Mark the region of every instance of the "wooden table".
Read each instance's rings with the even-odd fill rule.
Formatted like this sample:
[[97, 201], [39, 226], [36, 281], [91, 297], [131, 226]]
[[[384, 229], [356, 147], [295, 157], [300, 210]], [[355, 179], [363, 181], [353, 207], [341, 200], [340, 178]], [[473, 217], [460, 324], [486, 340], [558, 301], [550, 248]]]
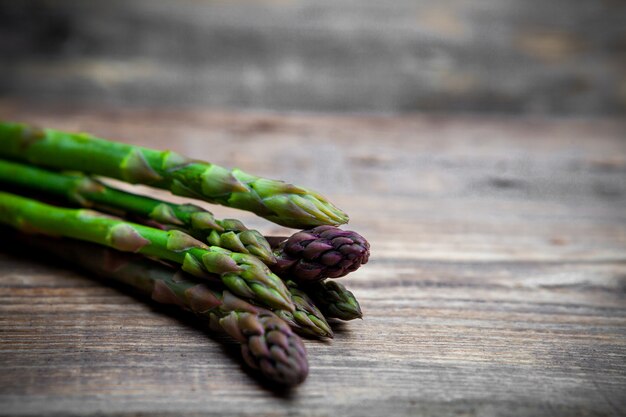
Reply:
[[[292, 393], [273, 393], [241, 369], [237, 347], [223, 337], [212, 336], [184, 317], [170, 314], [81, 274], [31, 259], [0, 252], [0, 415], [118, 415], [393, 416], [431, 415], [586, 416], [626, 415], [626, 123], [615, 120], [577, 120], [452, 117], [437, 116], [387, 117], [220, 113], [215, 111], [39, 109], [4, 102], [0, 107], [0, 118], [28, 121], [51, 127], [85, 131], [138, 144], [171, 149], [196, 157], [305, 185], [323, 192], [351, 215], [350, 227], [371, 239], [372, 261], [343, 281], [359, 297], [366, 317], [339, 327], [333, 342], [307, 341], [311, 370], [308, 380]], [[218, 216], [237, 216], [269, 235], [288, 232], [246, 213], [219, 207], [211, 208]]]

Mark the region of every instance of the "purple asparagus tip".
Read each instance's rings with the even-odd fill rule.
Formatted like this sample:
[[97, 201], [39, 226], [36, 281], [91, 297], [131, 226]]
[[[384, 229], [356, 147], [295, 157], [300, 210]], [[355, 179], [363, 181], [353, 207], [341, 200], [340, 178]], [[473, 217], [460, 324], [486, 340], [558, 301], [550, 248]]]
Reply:
[[356, 270], [369, 259], [369, 250], [370, 246], [366, 239], [354, 231], [346, 231], [334, 226], [325, 225], [296, 233], [280, 244], [275, 251], [277, 263], [271, 267], [276, 273], [286, 275], [300, 282], [316, 282], [326, 278], [338, 278]]
[[288, 386], [294, 386], [303, 382], [308, 374], [308, 362], [306, 356], [306, 350], [302, 341], [291, 329], [288, 324], [274, 315], [262, 314], [256, 315], [250, 314], [247, 316], [243, 315], [239, 320], [241, 332], [246, 341], [242, 345], [242, 353], [245, 360], [251, 367], [258, 369], [268, 378], [278, 383]]

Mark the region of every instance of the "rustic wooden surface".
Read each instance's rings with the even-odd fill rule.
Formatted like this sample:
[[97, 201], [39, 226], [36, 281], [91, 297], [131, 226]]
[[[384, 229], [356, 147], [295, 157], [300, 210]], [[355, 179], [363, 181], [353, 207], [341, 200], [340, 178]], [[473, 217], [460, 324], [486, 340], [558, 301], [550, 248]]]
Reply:
[[394, 0], [383, 3], [379, 0], [248, 0], [226, 1], [204, 0], [0, 0], [0, 57], [0, 96], [26, 97], [51, 102], [98, 103], [148, 105], [205, 105], [288, 110], [410, 112], [418, 110], [602, 115], [626, 114], [626, 1], [622, 0]]
[[[37, 109], [0, 103], [0, 118], [24, 120], [58, 128], [84, 130], [138, 144], [170, 148], [197, 157], [310, 186], [323, 191], [352, 215], [351, 227], [367, 236], [372, 244], [372, 261], [344, 281], [361, 300], [366, 318], [343, 325], [331, 343], [307, 341], [312, 373], [306, 383], [291, 393], [273, 393], [241, 369], [236, 347], [220, 337], [213, 337], [182, 316], [174, 316], [76, 272], [2, 252], [0, 258], [0, 415], [119, 415], [394, 416], [498, 415], [517, 416], [614, 416], [626, 414], [626, 123], [615, 120], [578, 120], [448, 117], [350, 117], [131, 110], [103, 111]], [[220, 216], [236, 214], [266, 233], [278, 233], [284, 230], [245, 213], [215, 207]]]

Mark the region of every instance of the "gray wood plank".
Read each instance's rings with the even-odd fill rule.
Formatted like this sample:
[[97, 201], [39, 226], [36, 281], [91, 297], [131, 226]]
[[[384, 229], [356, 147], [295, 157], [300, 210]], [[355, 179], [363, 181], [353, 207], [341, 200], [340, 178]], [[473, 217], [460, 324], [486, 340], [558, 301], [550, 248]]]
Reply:
[[409, 112], [417, 110], [510, 113], [590, 114], [624, 114], [626, 99], [624, 92], [626, 5], [623, 1], [513, 0], [397, 0], [389, 2], [355, 0], [343, 1], [316, 0], [215, 2], [210, 0], [123, 1], [45, 0], [1, 0], [0, 5], [0, 53], [7, 58], [0, 62], [0, 95], [58, 102], [157, 105], [205, 105], [240, 108], [266, 108], [283, 110]]

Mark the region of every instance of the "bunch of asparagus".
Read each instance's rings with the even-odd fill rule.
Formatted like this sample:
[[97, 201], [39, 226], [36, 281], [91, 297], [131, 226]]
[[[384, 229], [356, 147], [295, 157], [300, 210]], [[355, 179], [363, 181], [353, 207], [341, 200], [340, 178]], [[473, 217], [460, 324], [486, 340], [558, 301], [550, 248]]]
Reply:
[[[51, 254], [102, 278], [127, 284], [159, 303], [174, 304], [206, 320], [212, 329], [224, 331], [241, 343], [244, 361], [272, 381], [289, 386], [300, 384], [309, 373], [304, 345], [298, 336], [329, 338], [334, 335], [326, 319], [350, 320], [361, 317], [361, 309], [353, 294], [331, 278], [342, 277], [368, 261], [370, 245], [361, 235], [336, 227], [348, 221], [348, 216], [320, 195], [310, 190], [280, 181], [257, 177], [237, 169], [230, 170], [214, 164], [189, 159], [170, 151], [161, 151], [104, 140], [82, 133], [76, 134], [0, 121], [0, 159], [0, 213], [0, 223], [20, 231], [11, 239], [34, 250]], [[174, 194], [250, 211], [283, 226], [304, 229], [289, 237], [266, 237], [235, 219], [216, 219], [211, 212], [192, 204], [176, 204], [114, 188], [98, 179], [94, 175], [165, 189]]]

